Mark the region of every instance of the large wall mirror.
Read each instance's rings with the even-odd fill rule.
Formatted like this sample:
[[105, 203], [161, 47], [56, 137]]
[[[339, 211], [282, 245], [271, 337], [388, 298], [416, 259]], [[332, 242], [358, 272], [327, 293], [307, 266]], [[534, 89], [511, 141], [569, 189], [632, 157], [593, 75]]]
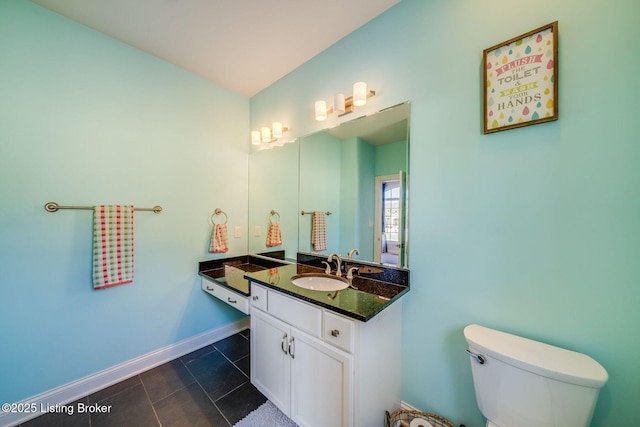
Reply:
[[[350, 251], [355, 259], [394, 266], [408, 267], [407, 234], [407, 199], [410, 103], [404, 103], [376, 113], [345, 122], [339, 126], [301, 137], [295, 142], [271, 149], [251, 152], [249, 163], [249, 251], [255, 253], [282, 250], [287, 258], [295, 259], [296, 251], [319, 253], [325, 255], [333, 252], [341, 254], [346, 259]], [[268, 246], [267, 234], [272, 223], [278, 221], [282, 235], [282, 245]], [[314, 240], [320, 233], [323, 238]]]
[[[262, 253], [274, 251], [284, 252], [284, 256], [289, 259], [295, 259], [298, 248], [298, 213], [299, 139], [279, 146], [256, 149], [249, 154], [249, 218], [248, 243], [249, 253]], [[269, 228], [277, 225], [279, 229], [281, 238], [281, 244], [269, 238]]]

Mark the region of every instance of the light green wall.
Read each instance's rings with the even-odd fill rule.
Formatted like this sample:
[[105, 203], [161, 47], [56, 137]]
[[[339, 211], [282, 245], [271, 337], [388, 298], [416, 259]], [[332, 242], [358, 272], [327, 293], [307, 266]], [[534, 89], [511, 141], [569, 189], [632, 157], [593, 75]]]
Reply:
[[[639, 96], [640, 36], [640, 3], [634, 0], [621, 0], [611, 3], [570, 0], [519, 3], [507, 0], [402, 0], [399, 4], [251, 99], [251, 128], [284, 118], [300, 136], [343, 121], [333, 116], [326, 122], [313, 121], [313, 104], [316, 99], [329, 99], [334, 92], [347, 91], [353, 82], [364, 79], [378, 94], [355, 114], [360, 115], [409, 100], [411, 107], [409, 264], [413, 289], [404, 299], [403, 354], [403, 399], [422, 410], [433, 411], [468, 426], [481, 426], [484, 421], [476, 406], [470, 369], [462, 331], [466, 324], [477, 323], [587, 353], [605, 366], [611, 379], [601, 392], [593, 422], [594, 426], [634, 425], [640, 417], [640, 366], [636, 360], [640, 347], [638, 340], [640, 288], [640, 217], [638, 121], [634, 117]], [[482, 136], [482, 50], [555, 20], [559, 20], [559, 121]]]
[[340, 201], [341, 217], [339, 234], [340, 238], [340, 252], [344, 257], [354, 248], [359, 250], [358, 259], [373, 260], [373, 227], [369, 224], [373, 222], [374, 208], [374, 186], [375, 148], [360, 138], [353, 137], [341, 141], [341, 149], [340, 156], [341, 162]]
[[400, 141], [376, 147], [376, 156], [375, 160], [376, 168], [376, 176], [382, 176], [396, 174], [401, 170], [406, 172], [407, 158], [407, 141]]
[[340, 184], [337, 195], [340, 200], [340, 231], [338, 235], [340, 240], [339, 253], [344, 254], [350, 250], [346, 248], [353, 248], [357, 247], [359, 232], [357, 213], [359, 206], [358, 200], [361, 164], [358, 160], [358, 139], [354, 137], [340, 141], [340, 151], [339, 153], [341, 165], [340, 176]]
[[[249, 100], [160, 60], [23, 0], [2, 0], [0, 4], [0, 322], [2, 326], [0, 358], [0, 402], [16, 402], [239, 319], [241, 314], [202, 292], [197, 274], [198, 261], [216, 257], [207, 252], [210, 233], [209, 214], [218, 206], [228, 214], [231, 231], [237, 225], [247, 228], [247, 175]], [[162, 206], [163, 213], [137, 212], [135, 219], [135, 274], [134, 283], [94, 292], [91, 282], [92, 212], [72, 209], [49, 214], [42, 208], [49, 200], [68, 205], [133, 204], [142, 207]], [[247, 253], [245, 232], [242, 239], [231, 238], [229, 255]]]
[[356, 216], [358, 229], [359, 229], [357, 242], [354, 246], [343, 249], [343, 253], [347, 252], [353, 248], [357, 248], [361, 254], [355, 258], [366, 260], [372, 260], [374, 256], [373, 252], [374, 234], [375, 189], [375, 162], [376, 148], [362, 140], [358, 140], [358, 158], [360, 165], [357, 202], [358, 208]]
[[[340, 184], [341, 176], [340, 141], [324, 133], [318, 133], [302, 138], [300, 144], [300, 175], [299, 184], [300, 188], [299, 209], [307, 212], [318, 211], [332, 213], [325, 217], [327, 245], [327, 250], [322, 253], [340, 252], [340, 244], [339, 233], [341, 217], [340, 204]], [[299, 250], [313, 252], [314, 248], [311, 244], [311, 237], [312, 215], [308, 214], [300, 217], [299, 228]]]

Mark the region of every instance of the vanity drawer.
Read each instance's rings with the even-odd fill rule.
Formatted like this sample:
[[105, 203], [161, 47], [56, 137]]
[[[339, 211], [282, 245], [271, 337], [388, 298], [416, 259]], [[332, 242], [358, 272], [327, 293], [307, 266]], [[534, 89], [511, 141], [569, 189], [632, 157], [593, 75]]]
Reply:
[[243, 296], [229, 290], [222, 286], [203, 278], [201, 279], [202, 289], [206, 292], [214, 296], [222, 301], [246, 314], [249, 314], [249, 304], [248, 297]]
[[316, 337], [321, 337], [322, 315], [322, 310], [318, 307], [299, 301], [275, 291], [268, 290], [268, 313], [293, 326], [297, 329], [308, 333]]
[[354, 345], [355, 325], [354, 321], [335, 314], [327, 310], [324, 310], [324, 320], [323, 337], [325, 341], [337, 347], [349, 352], [353, 352]]
[[251, 306], [259, 309], [266, 312], [267, 310], [267, 289], [263, 287], [252, 282], [250, 286], [250, 291], [251, 295], [250, 298], [250, 302]]

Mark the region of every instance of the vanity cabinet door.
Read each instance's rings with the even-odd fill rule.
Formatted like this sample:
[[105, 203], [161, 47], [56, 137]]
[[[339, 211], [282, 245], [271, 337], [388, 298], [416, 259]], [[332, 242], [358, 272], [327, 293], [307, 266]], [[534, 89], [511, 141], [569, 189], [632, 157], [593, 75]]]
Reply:
[[324, 426], [341, 427], [352, 427], [352, 371], [353, 360], [351, 355], [329, 346], [321, 341], [293, 328], [290, 348], [291, 358], [291, 419], [301, 427], [320, 427]]
[[290, 327], [284, 323], [258, 310], [252, 310], [251, 317], [251, 382], [255, 386], [285, 414], [290, 414], [290, 369], [291, 359], [288, 353], [291, 334]]

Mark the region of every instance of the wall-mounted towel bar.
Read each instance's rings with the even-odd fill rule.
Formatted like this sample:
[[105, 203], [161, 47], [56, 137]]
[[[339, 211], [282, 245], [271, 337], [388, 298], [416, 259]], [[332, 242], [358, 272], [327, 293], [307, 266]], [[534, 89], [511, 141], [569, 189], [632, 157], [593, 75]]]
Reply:
[[[312, 214], [315, 212], [313, 211], [301, 211], [301, 215]], [[327, 211], [326, 213], [325, 211], [325, 215], [327, 215], [327, 216], [332, 214], [331, 212]]]
[[[70, 209], [89, 210], [93, 210], [95, 206], [67, 206], [59, 205], [54, 202], [49, 202], [44, 205], [44, 209], [49, 212], [55, 212], [61, 209]], [[163, 211], [161, 206], [155, 206], [152, 208], [134, 208], [135, 211], [151, 211], [157, 214]]]

